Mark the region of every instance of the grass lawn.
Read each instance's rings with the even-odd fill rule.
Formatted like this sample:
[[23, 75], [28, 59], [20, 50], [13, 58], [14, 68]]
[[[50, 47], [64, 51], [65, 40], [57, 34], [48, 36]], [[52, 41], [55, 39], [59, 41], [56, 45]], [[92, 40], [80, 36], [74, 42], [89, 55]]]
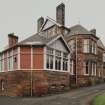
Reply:
[[105, 93], [103, 93], [103, 94], [95, 97], [93, 101], [93, 105], [105, 105]]

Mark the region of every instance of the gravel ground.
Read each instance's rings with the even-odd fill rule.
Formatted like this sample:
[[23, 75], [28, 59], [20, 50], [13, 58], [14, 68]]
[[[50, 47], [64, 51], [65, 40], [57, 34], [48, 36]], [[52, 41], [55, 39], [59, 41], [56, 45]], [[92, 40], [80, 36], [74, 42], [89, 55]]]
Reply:
[[74, 90], [61, 94], [49, 96], [41, 97], [36, 98], [36, 97], [31, 98], [13, 97], [0, 97], [0, 105], [89, 105], [89, 104], [93, 97], [103, 92], [104, 90], [105, 92], [105, 84], [100, 84], [102, 85], [99, 85], [91, 87], [82, 88], [75, 90]]

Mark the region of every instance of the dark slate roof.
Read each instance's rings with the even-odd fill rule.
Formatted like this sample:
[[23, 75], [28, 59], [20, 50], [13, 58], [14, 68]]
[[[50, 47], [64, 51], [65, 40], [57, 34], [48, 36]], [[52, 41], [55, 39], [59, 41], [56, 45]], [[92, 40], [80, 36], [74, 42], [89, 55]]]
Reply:
[[70, 28], [70, 34], [69, 35], [82, 34], [92, 34], [92, 33], [82, 26], [78, 24], [79, 25], [76, 25]]
[[34, 35], [33, 35], [30, 37], [18, 43], [18, 45], [45, 45], [52, 40], [58, 36], [48, 37], [43, 33], [38, 33]]

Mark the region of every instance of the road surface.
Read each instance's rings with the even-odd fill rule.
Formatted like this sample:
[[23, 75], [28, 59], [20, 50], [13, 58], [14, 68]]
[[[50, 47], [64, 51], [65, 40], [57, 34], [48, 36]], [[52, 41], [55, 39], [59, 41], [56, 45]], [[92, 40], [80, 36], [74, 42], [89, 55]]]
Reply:
[[89, 87], [82, 88], [74, 90], [72, 90], [68, 92], [61, 94], [49, 96], [41, 97], [26, 98], [18, 97], [0, 97], [0, 105], [89, 105], [90, 101], [94, 98], [93, 97], [103, 92], [105, 92], [105, 84], [100, 84], [100, 85]]

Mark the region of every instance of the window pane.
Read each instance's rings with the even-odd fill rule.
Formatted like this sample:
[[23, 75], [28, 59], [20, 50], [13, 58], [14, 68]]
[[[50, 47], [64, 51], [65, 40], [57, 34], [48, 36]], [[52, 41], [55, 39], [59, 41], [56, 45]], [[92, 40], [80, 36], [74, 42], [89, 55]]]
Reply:
[[72, 59], [70, 62], [70, 73], [73, 74], [74, 74], [74, 61]]
[[47, 55], [46, 68], [49, 69], [53, 69], [53, 56], [49, 55]]
[[61, 58], [57, 57], [55, 59], [55, 69], [57, 70], [61, 70]]
[[89, 39], [84, 39], [83, 45], [84, 47], [83, 46], [83, 50], [85, 53], [89, 53]]
[[88, 64], [90, 63], [86, 62], [86, 74], [90, 73], [89, 72], [89, 66], [88, 68], [89, 65]]
[[88, 39], [84, 39], [84, 43], [85, 45], [89, 44], [89, 40]]
[[2, 61], [0, 61], [0, 71], [2, 71]]
[[52, 55], [53, 53], [53, 49], [49, 48], [47, 48], [47, 54], [48, 54]]
[[53, 56], [50, 56], [50, 69], [53, 69]]
[[63, 53], [63, 58], [68, 58], [68, 54], [67, 53]]
[[47, 54], [47, 59], [46, 66], [48, 70], [49, 68], [49, 56]]
[[86, 60], [83, 64], [84, 75], [85, 74], [89, 74], [89, 62], [87, 61]]
[[68, 66], [68, 60], [67, 59], [63, 59], [63, 70], [66, 70], [67, 72]]
[[57, 58], [55, 61], [55, 68], [57, 71]]
[[61, 56], [61, 51], [57, 51], [56, 49], [55, 54], [57, 56]]

